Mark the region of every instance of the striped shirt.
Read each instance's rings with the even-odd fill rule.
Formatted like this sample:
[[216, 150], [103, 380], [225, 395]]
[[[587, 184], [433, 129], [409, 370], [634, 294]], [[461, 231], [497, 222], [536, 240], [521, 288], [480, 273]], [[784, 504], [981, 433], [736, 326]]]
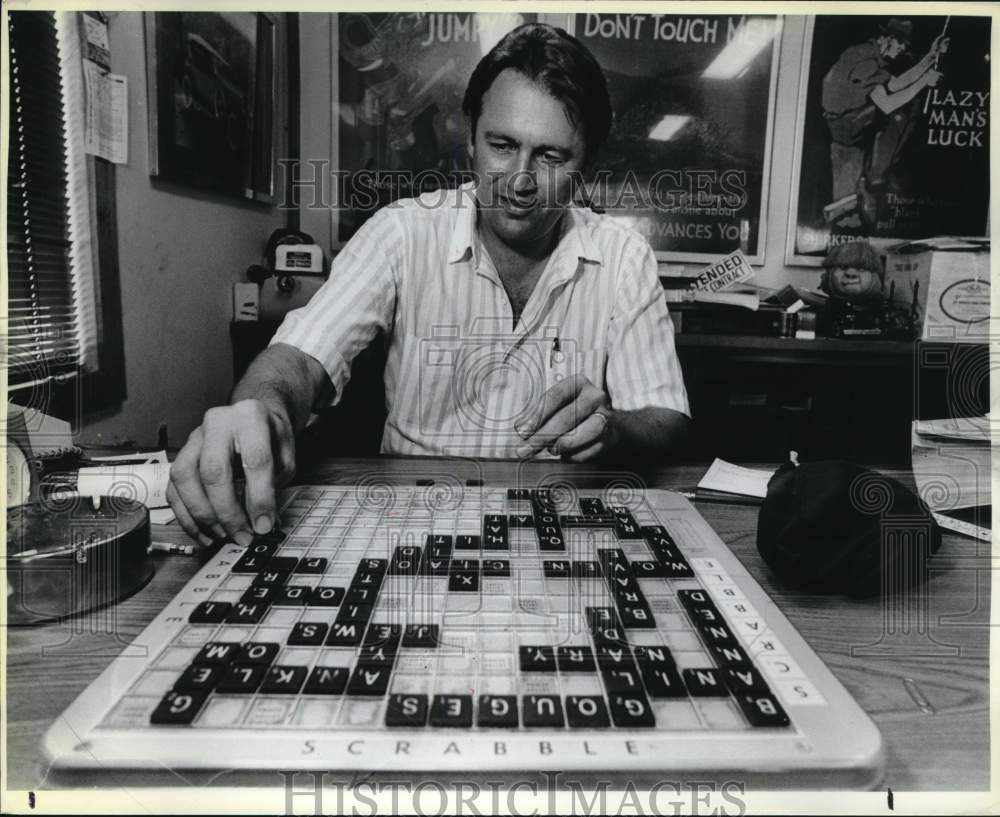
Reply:
[[655, 255], [643, 237], [609, 218], [571, 207], [563, 218], [561, 236], [515, 326], [510, 301], [495, 267], [477, 237], [475, 195], [469, 186], [397, 202], [379, 211], [367, 221], [333, 261], [329, 279], [306, 306], [289, 313], [271, 342], [293, 345], [321, 363], [331, 379], [335, 404], [349, 379], [351, 361], [381, 330], [389, 340], [384, 380], [388, 416], [380, 449], [386, 454], [511, 457], [522, 442], [514, 423], [537, 415], [544, 391], [563, 378], [580, 372], [607, 394], [615, 410], [662, 407], [690, 414]]

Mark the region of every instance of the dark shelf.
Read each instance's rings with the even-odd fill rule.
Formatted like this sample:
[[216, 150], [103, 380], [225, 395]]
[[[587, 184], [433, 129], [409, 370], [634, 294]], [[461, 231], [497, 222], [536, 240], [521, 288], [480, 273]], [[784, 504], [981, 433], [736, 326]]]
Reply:
[[[792, 448], [808, 459], [839, 458], [870, 464], [909, 465], [911, 420], [986, 413], [989, 402], [989, 359], [986, 345], [819, 338], [815, 340], [735, 335], [678, 334], [675, 341], [691, 403], [694, 429], [687, 456], [701, 461], [717, 457], [741, 461], [782, 461]], [[351, 381], [340, 404], [324, 412], [324, 421], [316, 430], [316, 447], [325, 453], [365, 455], [378, 453], [385, 416], [382, 382], [385, 354], [381, 338], [353, 361]], [[276, 331], [279, 321], [231, 323], [235, 374], [238, 379]], [[758, 395], [758, 401], [734, 400], [733, 395]]]

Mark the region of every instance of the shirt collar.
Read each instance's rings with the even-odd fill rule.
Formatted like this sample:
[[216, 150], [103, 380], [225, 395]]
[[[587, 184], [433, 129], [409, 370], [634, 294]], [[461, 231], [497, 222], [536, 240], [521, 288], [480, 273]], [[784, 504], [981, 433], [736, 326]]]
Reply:
[[447, 259], [449, 264], [460, 262], [471, 255], [474, 262], [478, 264], [477, 242], [475, 241], [477, 205], [472, 182], [459, 186], [455, 205], [457, 213], [452, 233]]
[[[472, 182], [458, 188], [458, 197], [456, 201], [457, 214], [447, 257], [448, 263], [456, 263], [471, 257], [475, 266], [479, 265], [480, 249], [476, 230], [477, 204]], [[601, 256], [594, 243], [584, 214], [579, 208], [569, 207], [562, 227], [563, 233], [553, 253], [598, 264], [602, 262]]]

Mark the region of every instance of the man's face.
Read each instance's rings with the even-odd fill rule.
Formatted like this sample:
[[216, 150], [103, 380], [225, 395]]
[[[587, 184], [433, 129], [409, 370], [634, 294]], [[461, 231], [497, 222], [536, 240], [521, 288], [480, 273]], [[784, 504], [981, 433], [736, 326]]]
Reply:
[[483, 97], [481, 114], [469, 142], [469, 153], [476, 178], [482, 228], [513, 249], [529, 252], [546, 245], [572, 195], [573, 173], [584, 167], [585, 143], [582, 128], [571, 123], [563, 104], [519, 72], [508, 68], [498, 76]]
[[894, 37], [890, 36], [881, 38], [881, 53], [889, 60], [894, 60], [903, 52], [904, 46], [899, 40]]

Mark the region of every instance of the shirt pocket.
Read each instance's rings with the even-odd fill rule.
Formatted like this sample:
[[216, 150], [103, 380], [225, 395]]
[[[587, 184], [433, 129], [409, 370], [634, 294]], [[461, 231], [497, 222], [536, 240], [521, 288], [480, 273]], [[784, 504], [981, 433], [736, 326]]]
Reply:
[[391, 413], [395, 422], [410, 435], [420, 438], [440, 434], [447, 426], [449, 418], [453, 414], [454, 392], [454, 373], [458, 350], [456, 343], [433, 338], [423, 338], [406, 334], [404, 341]]
[[553, 354], [553, 364], [551, 368], [549, 379], [549, 386], [554, 385], [565, 378], [581, 375], [591, 382], [597, 389], [605, 390], [605, 379], [607, 360], [607, 350], [603, 348], [583, 350], [565, 346], [562, 350]]

